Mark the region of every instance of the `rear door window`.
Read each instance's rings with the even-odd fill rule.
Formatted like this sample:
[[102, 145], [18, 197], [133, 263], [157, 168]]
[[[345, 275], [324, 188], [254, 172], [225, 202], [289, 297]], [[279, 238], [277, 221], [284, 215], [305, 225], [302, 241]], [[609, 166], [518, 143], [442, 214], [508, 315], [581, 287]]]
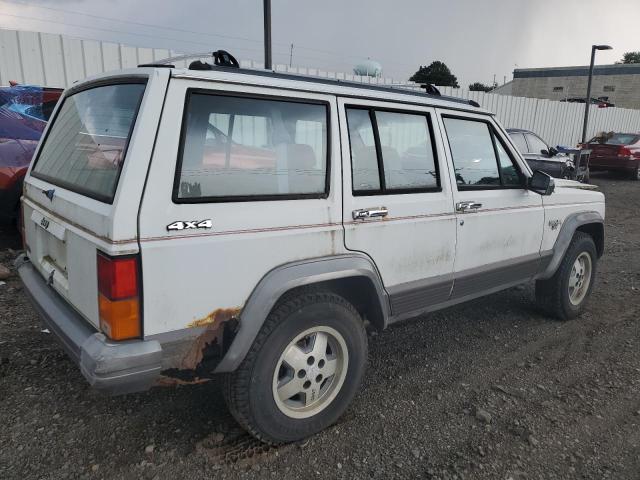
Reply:
[[96, 199], [104, 202], [111, 203], [115, 194], [119, 177], [124, 161], [128, 144], [145, 88], [146, 83], [123, 83], [112, 85], [105, 85], [80, 91], [65, 98], [55, 117], [33, 168], [32, 175], [56, 185]]
[[432, 129], [429, 115], [425, 113], [404, 112], [356, 107], [346, 108], [352, 163], [352, 188], [355, 195], [429, 192], [439, 190], [440, 186], [436, 154], [432, 140]]
[[191, 92], [186, 105], [185, 122], [174, 191], [174, 202], [191, 202], [261, 200], [309, 197], [318, 198], [328, 194], [327, 179], [327, 104], [254, 98], [227, 96], [216, 94]]

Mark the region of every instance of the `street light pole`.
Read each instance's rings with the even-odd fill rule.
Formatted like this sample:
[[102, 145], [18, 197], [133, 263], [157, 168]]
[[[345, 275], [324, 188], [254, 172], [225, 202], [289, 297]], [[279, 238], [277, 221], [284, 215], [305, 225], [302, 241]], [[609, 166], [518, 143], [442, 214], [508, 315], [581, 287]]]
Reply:
[[586, 143], [589, 113], [591, 104], [591, 99], [592, 81], [594, 66], [595, 56], [596, 50], [611, 50], [613, 47], [606, 45], [592, 45], [591, 56], [589, 71], [587, 90], [587, 95], [585, 101], [585, 108], [584, 119], [581, 143]]
[[272, 69], [272, 56], [271, 33], [271, 0], [264, 0], [264, 11], [263, 15], [264, 19], [264, 51], [265, 49], [264, 57], [265, 69], [270, 70]]

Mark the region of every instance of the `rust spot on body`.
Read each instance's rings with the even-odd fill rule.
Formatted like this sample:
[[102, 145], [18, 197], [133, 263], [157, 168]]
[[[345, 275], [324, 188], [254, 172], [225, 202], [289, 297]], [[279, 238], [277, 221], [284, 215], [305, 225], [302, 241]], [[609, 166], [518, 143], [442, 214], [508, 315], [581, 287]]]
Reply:
[[188, 328], [195, 328], [203, 330], [186, 346], [179, 356], [180, 359], [174, 367], [164, 370], [156, 385], [167, 386], [203, 383], [210, 380], [217, 366], [222, 359], [226, 350], [235, 336], [238, 326], [238, 319], [241, 308], [221, 308], [213, 311], [204, 317], [193, 321], [188, 324]]
[[213, 311], [204, 317], [199, 319], [194, 320], [187, 325], [188, 328], [203, 327], [208, 327], [211, 325], [219, 324], [227, 321], [233, 318], [237, 318], [240, 312], [241, 308], [239, 307], [232, 308], [220, 308]]

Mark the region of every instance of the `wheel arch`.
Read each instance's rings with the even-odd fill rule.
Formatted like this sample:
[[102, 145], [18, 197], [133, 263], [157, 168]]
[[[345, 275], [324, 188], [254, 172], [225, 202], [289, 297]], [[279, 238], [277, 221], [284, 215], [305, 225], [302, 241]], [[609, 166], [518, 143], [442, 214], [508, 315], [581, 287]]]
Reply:
[[570, 215], [565, 219], [563, 223], [553, 248], [551, 259], [545, 268], [536, 278], [542, 280], [547, 279], [553, 276], [560, 264], [577, 230], [588, 234], [593, 238], [599, 259], [604, 253], [604, 220], [598, 211], [589, 211], [585, 212], [577, 212]]
[[282, 298], [297, 290], [311, 287], [324, 288], [339, 294], [352, 303], [361, 315], [369, 319], [376, 328], [384, 328], [390, 315], [389, 300], [376, 267], [368, 257], [358, 254], [348, 254], [314, 259], [286, 264], [271, 270], [257, 284], [241, 311], [238, 331], [215, 372], [219, 373], [235, 371], [245, 357], [264, 322], [272, 310]]

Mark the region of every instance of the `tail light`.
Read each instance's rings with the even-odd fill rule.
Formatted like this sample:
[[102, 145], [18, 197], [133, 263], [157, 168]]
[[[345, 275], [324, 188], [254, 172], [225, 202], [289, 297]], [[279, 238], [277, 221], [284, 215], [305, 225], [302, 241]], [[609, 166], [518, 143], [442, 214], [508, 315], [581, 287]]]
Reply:
[[620, 147], [618, 151], [618, 157], [630, 157], [632, 154], [631, 150], [629, 148], [625, 147]]
[[140, 338], [142, 334], [141, 317], [139, 256], [133, 256], [111, 257], [98, 251], [97, 260], [98, 286], [98, 295], [100, 326], [101, 330], [112, 340], [123, 340], [135, 338]]

